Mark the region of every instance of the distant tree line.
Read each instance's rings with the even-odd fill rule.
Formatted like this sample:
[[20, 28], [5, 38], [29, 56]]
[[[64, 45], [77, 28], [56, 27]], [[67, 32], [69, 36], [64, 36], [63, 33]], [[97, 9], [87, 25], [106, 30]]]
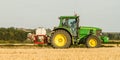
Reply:
[[28, 33], [23, 30], [12, 27], [8, 28], [0, 28], [0, 40], [14, 40], [21, 41], [21, 42], [26, 39], [27, 34]]
[[120, 40], [120, 32], [104, 32], [103, 34], [104, 36], [108, 36], [110, 40]]

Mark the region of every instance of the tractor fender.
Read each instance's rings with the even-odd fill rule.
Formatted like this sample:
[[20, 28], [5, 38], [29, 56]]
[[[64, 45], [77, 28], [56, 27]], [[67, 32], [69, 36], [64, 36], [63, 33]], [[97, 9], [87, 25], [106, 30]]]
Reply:
[[72, 40], [71, 39], [73, 45], [74, 43], [74, 42], [72, 38], [72, 35], [67, 29], [63, 28], [56, 28], [52, 30], [51, 34], [53, 34], [55, 31], [60, 30], [64, 30], [68, 32]]

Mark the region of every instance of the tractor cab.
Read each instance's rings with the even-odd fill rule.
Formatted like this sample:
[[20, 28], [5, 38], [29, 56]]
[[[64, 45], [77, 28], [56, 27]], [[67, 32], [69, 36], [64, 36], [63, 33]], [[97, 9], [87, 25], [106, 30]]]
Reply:
[[79, 16], [60, 16], [60, 22], [59, 27], [62, 27], [69, 30], [71, 32], [72, 36], [77, 36], [78, 35], [77, 32], [79, 25]]

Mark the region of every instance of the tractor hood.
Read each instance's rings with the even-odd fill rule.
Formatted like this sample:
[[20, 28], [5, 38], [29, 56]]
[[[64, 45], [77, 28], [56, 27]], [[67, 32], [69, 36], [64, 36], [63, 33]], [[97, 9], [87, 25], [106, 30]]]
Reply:
[[84, 26], [80, 26], [80, 29], [92, 30], [102, 30], [100, 28], [94, 27], [90, 27]]
[[98, 31], [102, 32], [102, 29], [95, 27], [90, 27], [82, 26], [79, 28], [79, 32], [81, 33], [78, 34], [82, 34], [86, 35], [87, 33], [87, 35], [91, 33], [91, 30], [93, 34], [96, 34], [97, 30]]

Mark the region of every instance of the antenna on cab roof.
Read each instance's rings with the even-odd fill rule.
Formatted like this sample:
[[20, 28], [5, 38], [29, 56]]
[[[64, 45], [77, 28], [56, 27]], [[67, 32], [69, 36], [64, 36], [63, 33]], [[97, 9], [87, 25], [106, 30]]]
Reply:
[[74, 16], [77, 16], [77, 14], [74, 10]]

